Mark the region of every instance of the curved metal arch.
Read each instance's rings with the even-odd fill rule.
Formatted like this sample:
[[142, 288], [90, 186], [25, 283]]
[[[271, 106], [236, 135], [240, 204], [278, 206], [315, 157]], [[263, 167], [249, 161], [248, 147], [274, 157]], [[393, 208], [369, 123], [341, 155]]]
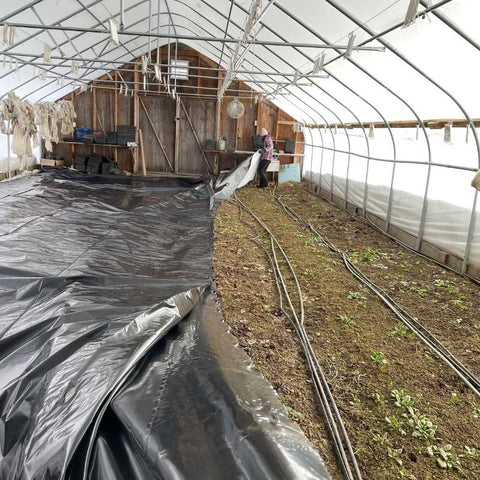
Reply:
[[[476, 128], [468, 113], [463, 106], [454, 96], [435, 80], [411, 61], [393, 45], [381, 38], [375, 39], [404, 62], [436, 87], [451, 99], [464, 115], [473, 133], [477, 149], [478, 157], [478, 165], [480, 169], [480, 143], [477, 135]], [[345, 16], [359, 27], [370, 35], [375, 35], [375, 32], [371, 28], [364, 24], [342, 6], [338, 4], [336, 0], [323, 0]]]
[[[63, 89], [81, 79], [72, 79], [72, 81], [62, 86], [55, 90], [48, 92], [45, 96], [40, 98], [39, 102], [40, 101], [54, 94], [58, 91]], [[194, 34], [194, 31], [180, 24], [179, 27]], [[50, 85], [56, 81], [54, 80], [50, 82], [39, 88], [42, 89]], [[112, 53], [120, 47], [116, 47], [106, 53]], [[23, 99], [27, 98], [34, 92], [30, 92], [30, 93], [24, 96]], [[124, 43], [131, 42], [137, 40], [134, 38]], [[142, 48], [148, 44], [144, 44], [137, 48]], [[143, 22], [147, 18], [139, 20], [139, 22]], [[85, 79], [89, 81], [93, 81], [96, 79]], [[115, 61], [123, 57], [118, 57], [113, 61]], [[211, 47], [217, 48], [213, 43]], [[90, 49], [92, 47], [88, 47], [86, 50]], [[213, 53], [209, 52], [211, 55], [215, 55]], [[70, 78], [65, 76], [64, 76], [64, 78]], [[163, 27], [168, 25], [162, 25]], [[205, 49], [208, 51], [210, 49]], [[133, 24], [134, 25], [137, 23]], [[206, 47], [201, 47], [204, 48]]]
[[[346, 59], [357, 68], [400, 101], [411, 111], [418, 121], [424, 135], [426, 143], [429, 163], [432, 163], [432, 154], [430, 140], [423, 121], [410, 104], [399, 95], [394, 92], [382, 82], [352, 59]], [[393, 205], [393, 189], [395, 173], [396, 168], [394, 163], [390, 184], [390, 190], [384, 229], [388, 231], [388, 226], [390, 222]], [[283, 7], [277, 4], [275, 4], [280, 10], [294, 20], [306, 30], [317, 38], [323, 41], [323, 37]], [[427, 197], [425, 195], [422, 210], [421, 219], [419, 236], [420, 242], [423, 235], [423, 230], [422, 226], [425, 222], [426, 214]], [[367, 165], [367, 169], [365, 182], [366, 192], [364, 198], [364, 203], [363, 214], [366, 215], [366, 207], [368, 192], [368, 175], [369, 165]], [[426, 188], [428, 191], [431, 170], [429, 166], [427, 174]], [[393, 133], [389, 127], [390, 133], [393, 137]]]
[[[10, 50], [19, 46], [27, 41], [31, 40], [45, 31], [45, 29], [39, 29], [39, 31], [34, 33], [21, 41], [16, 43], [13, 45], [9, 46], [0, 53], [4, 54], [8, 54]], [[77, 11], [59, 20], [58, 23], [61, 23], [66, 21], [83, 12], [85, 10], [83, 9]], [[93, 6], [97, 4], [102, 2], [104, 0], [96, 0], [88, 6]], [[0, 80], [13, 73], [12, 72], [8, 72], [0, 76]], [[77, 38], [81, 35], [85, 35], [83, 33], [71, 38], [70, 41]], [[69, 41], [65, 41], [59, 45], [61, 47], [70, 42]], [[37, 56], [33, 55], [31, 56], [35, 58], [41, 58], [42, 54]], [[19, 69], [23, 68], [22, 65]]]

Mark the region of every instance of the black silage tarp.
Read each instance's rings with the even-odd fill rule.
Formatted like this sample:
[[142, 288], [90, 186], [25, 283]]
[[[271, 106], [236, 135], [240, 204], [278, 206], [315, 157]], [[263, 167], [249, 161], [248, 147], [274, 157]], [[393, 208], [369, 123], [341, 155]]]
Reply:
[[244, 353], [235, 348], [218, 311], [211, 288], [213, 231], [212, 190], [208, 181], [90, 176], [64, 170], [46, 172], [0, 185], [0, 479], [212, 479], [235, 478], [241, 479], [328, 478], [320, 458], [294, 425], [286, 417], [271, 387], [251, 368]]

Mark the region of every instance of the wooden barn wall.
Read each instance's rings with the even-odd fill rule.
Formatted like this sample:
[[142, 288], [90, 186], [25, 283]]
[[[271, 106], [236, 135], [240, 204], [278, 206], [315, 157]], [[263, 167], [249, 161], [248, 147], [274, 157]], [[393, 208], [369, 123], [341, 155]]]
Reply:
[[[207, 159], [212, 167], [209, 168], [202, 153], [201, 149], [204, 145], [206, 139], [215, 139], [215, 130], [216, 100], [200, 100], [187, 97], [181, 100], [183, 106], [180, 110], [180, 134], [178, 164], [178, 172], [183, 173], [188, 173], [203, 174], [213, 170], [213, 166], [214, 159], [210, 154]], [[190, 121], [197, 136], [197, 139], [191, 126]]]
[[[166, 155], [177, 173], [203, 174], [209, 170], [199, 145], [204, 146], [206, 140], [217, 140], [224, 136], [228, 150], [253, 151], [252, 138], [263, 126], [272, 134], [279, 150], [285, 149], [285, 139], [293, 138], [297, 141], [295, 153], [303, 154], [303, 134], [293, 132], [294, 119], [269, 102], [255, 100], [255, 92], [239, 81], [232, 82], [230, 90], [243, 90], [240, 100], [245, 108], [245, 114], [239, 119], [231, 119], [227, 114], [227, 105], [232, 99], [233, 91], [218, 105], [216, 99], [191, 97], [187, 94], [206, 94], [214, 96], [222, 81], [223, 72], [219, 74], [214, 63], [194, 50], [180, 44], [177, 51], [178, 59], [189, 61], [189, 72], [192, 76], [186, 81], [177, 80], [177, 91], [194, 128], [198, 141], [195, 136], [182, 106], [169, 97], [159, 94], [163, 88], [149, 79], [148, 93], [136, 93], [132, 96], [120, 95], [118, 90], [122, 78], [134, 91], [143, 89], [140, 65], [121, 67], [131, 71], [119, 73], [113, 72], [111, 76], [118, 82], [116, 86], [106, 81], [106, 76], [99, 78], [94, 84], [94, 90], [81, 93], [77, 91], [64, 98], [73, 100], [77, 116], [77, 125], [109, 132], [115, 130], [120, 125], [135, 125], [142, 131], [146, 172], [151, 174], [172, 171], [166, 159]], [[86, 155], [93, 150], [116, 160], [120, 168], [131, 173], [142, 172], [140, 149], [58, 144], [54, 148], [53, 155], [61, 155], [70, 166], [74, 155]], [[241, 154], [205, 152], [205, 156], [215, 172], [232, 168], [246, 156]], [[282, 163], [300, 162], [301, 157], [280, 157]], [[160, 62], [167, 63], [167, 49], [162, 47]], [[199, 78], [192, 75], [204, 75], [211, 78]], [[176, 54], [172, 43], [171, 58]], [[156, 51], [152, 51], [152, 59], [156, 59]], [[198, 66], [213, 70], [199, 70]], [[165, 154], [159, 143], [162, 142]], [[167, 73], [165, 67], [162, 73]]]
[[[151, 173], [158, 172], [167, 172], [171, 171], [168, 160], [173, 167], [175, 155], [175, 103], [170, 97], [150, 96], [139, 95], [139, 127], [142, 131], [144, 147], [144, 152], [147, 172]], [[149, 115], [145, 113], [144, 106]], [[166, 152], [161, 148], [162, 144]], [[165, 156], [165, 152], [168, 159]]]

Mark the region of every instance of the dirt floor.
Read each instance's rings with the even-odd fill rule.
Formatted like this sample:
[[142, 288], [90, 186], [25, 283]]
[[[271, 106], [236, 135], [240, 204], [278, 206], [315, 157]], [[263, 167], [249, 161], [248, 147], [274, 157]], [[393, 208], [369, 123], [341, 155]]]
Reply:
[[[279, 240], [293, 263], [304, 293], [306, 329], [341, 412], [365, 479], [480, 479], [480, 402], [453, 372], [415, 337], [374, 294], [360, 284], [345, 268], [340, 258], [318, 242], [312, 233], [289, 217], [268, 192], [246, 187], [237, 194], [268, 226]], [[279, 298], [267, 253], [268, 243], [260, 227], [247, 213], [239, 214], [239, 209], [232, 201], [220, 205], [216, 218], [215, 243], [215, 269], [218, 293], [225, 317], [238, 341], [251, 357], [255, 365], [273, 385], [291, 417], [296, 420], [312, 443], [319, 449], [334, 479], [341, 478], [315, 398], [306, 363], [294, 330], [284, 315], [279, 315]], [[276, 192], [285, 203], [310, 222], [337, 247], [345, 251], [362, 271], [400, 303], [476, 374], [480, 376], [480, 288], [471, 282], [409, 252], [373, 229], [360, 218], [339, 210], [307, 191], [302, 184], [281, 186]]]

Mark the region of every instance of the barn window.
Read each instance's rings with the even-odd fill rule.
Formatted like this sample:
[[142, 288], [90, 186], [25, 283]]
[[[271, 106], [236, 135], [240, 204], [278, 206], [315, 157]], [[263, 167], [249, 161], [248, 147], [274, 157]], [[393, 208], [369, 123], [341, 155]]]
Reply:
[[183, 80], [188, 80], [189, 61], [183, 60], [171, 60], [170, 65], [169, 73], [171, 79]]

